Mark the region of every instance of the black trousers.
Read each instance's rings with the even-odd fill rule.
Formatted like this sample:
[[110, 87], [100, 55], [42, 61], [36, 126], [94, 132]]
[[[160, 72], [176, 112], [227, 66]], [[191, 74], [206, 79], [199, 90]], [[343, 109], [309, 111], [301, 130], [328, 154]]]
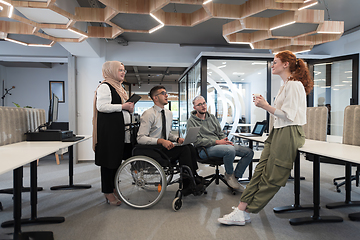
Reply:
[[197, 154], [196, 150], [193, 146], [189, 144], [190, 145], [176, 146], [168, 151], [166, 148], [162, 148], [162, 152], [170, 158], [173, 159], [178, 159], [179, 161], [179, 165], [181, 166], [185, 165], [189, 167], [194, 175], [196, 175], [196, 171], [198, 167], [196, 159], [197, 159]]
[[113, 193], [113, 192], [115, 188], [115, 177], [117, 169], [111, 169], [104, 167], [101, 166], [100, 168], [101, 174], [101, 183], [102, 193], [106, 194]]

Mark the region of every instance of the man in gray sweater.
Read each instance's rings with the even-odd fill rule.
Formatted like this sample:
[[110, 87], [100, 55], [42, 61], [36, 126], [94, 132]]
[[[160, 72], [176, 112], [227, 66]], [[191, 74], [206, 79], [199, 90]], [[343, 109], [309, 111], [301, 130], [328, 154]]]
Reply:
[[[194, 111], [191, 112], [191, 115], [187, 122], [187, 128], [194, 127], [201, 127], [199, 133], [198, 133], [196, 142], [194, 143], [195, 147], [205, 147], [207, 152], [210, 157], [222, 157], [224, 162], [225, 172], [225, 179], [231, 187], [240, 191], [245, 189], [239, 184], [238, 179], [241, 178], [245, 170], [252, 160], [254, 154], [252, 150], [246, 147], [243, 147], [239, 145], [234, 145], [224, 134], [218, 121], [214, 115], [207, 112], [207, 107], [205, 99], [201, 96], [196, 96], [193, 101], [193, 105]], [[233, 164], [235, 156], [241, 157], [241, 159], [238, 163], [234, 172]], [[205, 151], [201, 150], [198, 155], [203, 159], [207, 157]]]

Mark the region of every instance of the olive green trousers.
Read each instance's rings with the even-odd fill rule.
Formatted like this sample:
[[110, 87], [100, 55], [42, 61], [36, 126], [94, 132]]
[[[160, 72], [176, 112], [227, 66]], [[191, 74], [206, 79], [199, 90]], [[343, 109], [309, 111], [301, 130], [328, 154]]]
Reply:
[[293, 125], [295, 126], [288, 126], [281, 128], [273, 129], [265, 142], [265, 145], [261, 155], [260, 160], [255, 169], [253, 176], [242, 195], [240, 201], [248, 204], [247, 206], [247, 210], [252, 213], [257, 213], [266, 206], [269, 201], [271, 200], [281, 187], [285, 185], [290, 175], [297, 153], [297, 149], [303, 146], [305, 142], [305, 135], [302, 126]]

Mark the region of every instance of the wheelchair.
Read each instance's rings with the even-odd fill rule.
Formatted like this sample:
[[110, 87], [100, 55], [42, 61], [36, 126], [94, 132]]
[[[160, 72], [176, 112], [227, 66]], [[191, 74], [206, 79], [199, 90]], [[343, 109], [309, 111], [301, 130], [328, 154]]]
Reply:
[[[184, 177], [191, 181], [192, 186], [197, 186], [190, 168], [187, 166], [179, 166], [176, 161], [170, 159], [160, 150], [159, 145], [135, 145], [132, 150], [132, 156], [123, 162], [118, 169], [115, 178], [115, 187], [122, 201], [132, 207], [140, 209], [149, 208], [158, 203], [165, 194], [167, 186], [178, 183], [179, 187], [172, 202], [172, 210], [177, 211], [182, 207], [183, 187]], [[191, 192], [195, 195], [200, 195], [204, 192]], [[179, 178], [174, 179], [175, 174], [179, 174]]]

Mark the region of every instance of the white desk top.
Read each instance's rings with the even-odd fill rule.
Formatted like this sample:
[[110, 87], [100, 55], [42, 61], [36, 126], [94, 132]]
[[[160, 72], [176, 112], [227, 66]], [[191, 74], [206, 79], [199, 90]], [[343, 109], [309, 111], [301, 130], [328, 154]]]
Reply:
[[92, 136], [85, 136], [85, 138], [79, 141], [75, 142], [48, 141], [27, 141], [6, 145], [0, 147], [0, 174], [4, 173], [8, 171], [13, 170], [26, 164], [48, 155], [54, 153], [60, 149], [65, 148], [78, 143], [88, 139]]
[[[324, 157], [328, 157], [353, 163], [360, 164], [360, 147], [358, 146], [336, 143], [306, 139], [303, 147], [299, 148], [300, 153], [301, 152], [319, 155]], [[267, 136], [257, 137], [251, 137], [243, 136], [237, 133], [233, 133], [234, 136], [258, 142], [264, 142], [267, 138]]]
[[264, 134], [262, 137], [251, 137], [242, 135], [238, 133], [233, 133], [234, 136], [239, 137], [245, 139], [251, 140], [256, 142], [260, 142], [262, 143], [266, 141], [264, 140], [266, 140], [268, 136]]
[[358, 146], [344, 144], [338, 143], [332, 143], [323, 141], [319, 141], [306, 139], [305, 143], [303, 147], [299, 148], [299, 151], [302, 152], [314, 154], [319, 155], [324, 157], [328, 157], [353, 163], [360, 164], [360, 147]]
[[11, 147], [9, 144], [9, 147], [5, 146], [0, 147], [0, 174], [13, 170], [26, 164], [46, 156], [59, 150], [59, 148], [55, 146], [51, 147], [41, 147], [35, 148], [31, 147], [23, 148]]

